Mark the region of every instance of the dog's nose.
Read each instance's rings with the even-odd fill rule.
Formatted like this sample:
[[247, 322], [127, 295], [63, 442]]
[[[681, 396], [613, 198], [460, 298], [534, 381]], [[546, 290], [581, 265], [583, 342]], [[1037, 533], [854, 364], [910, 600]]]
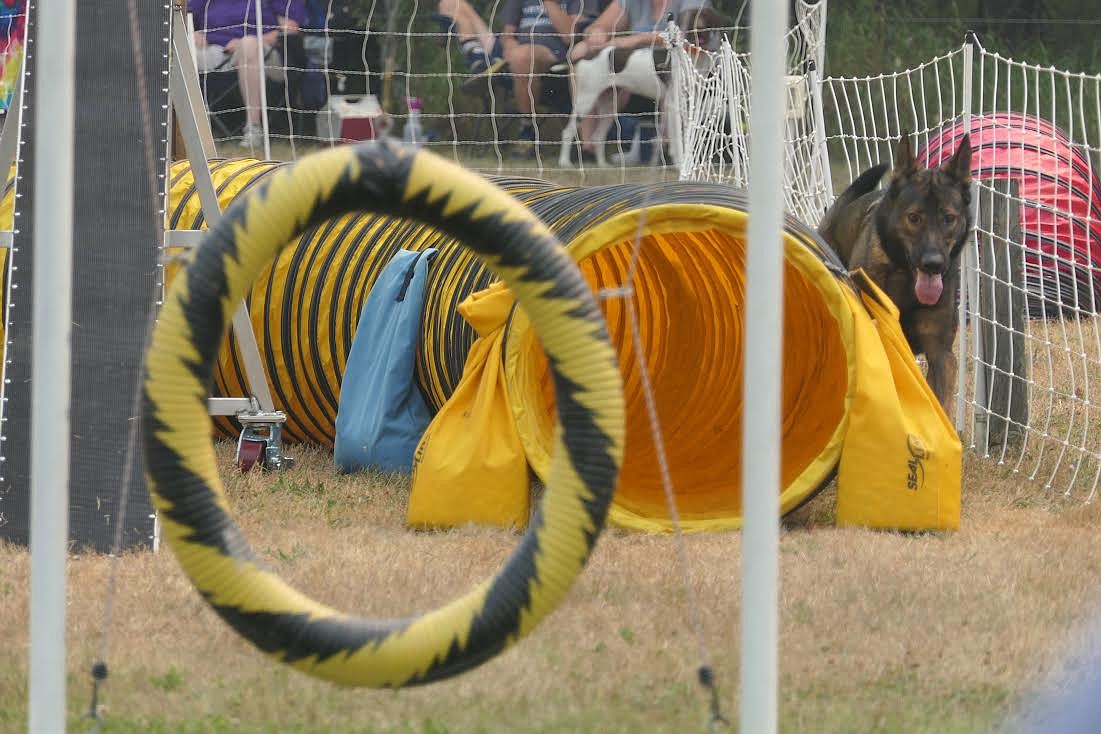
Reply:
[[945, 267], [945, 256], [939, 252], [934, 251], [927, 252], [922, 256], [920, 264], [921, 269], [931, 273], [942, 273]]

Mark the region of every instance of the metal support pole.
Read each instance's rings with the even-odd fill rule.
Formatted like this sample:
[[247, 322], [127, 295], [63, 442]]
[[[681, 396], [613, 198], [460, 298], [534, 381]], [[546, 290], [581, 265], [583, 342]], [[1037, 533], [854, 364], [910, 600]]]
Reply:
[[755, 734], [776, 734], [778, 723], [778, 575], [782, 354], [784, 249], [782, 243], [783, 188], [782, 181], [784, 142], [780, 133], [784, 128], [787, 3], [753, 0], [751, 53], [752, 57], [750, 179], [745, 321], [746, 325], [743, 432], [743, 472], [742, 495], [744, 514], [742, 575], [740, 731]]
[[[221, 209], [209, 169], [209, 158], [216, 156], [213, 138], [205, 110], [182, 9], [177, 6], [173, 20], [173, 52], [170, 97], [180, 125], [204, 217], [210, 227], [221, 218]], [[264, 411], [274, 411], [274, 404], [266, 378], [263, 362], [246, 308], [243, 302], [233, 316], [233, 328], [241, 353], [250, 390]]]
[[822, 94], [823, 78], [821, 72], [817, 69], [811, 69], [808, 76], [808, 82], [810, 86], [813, 117], [815, 146], [818, 153], [818, 161], [821, 171], [821, 178], [824, 191], [823, 207], [818, 213], [819, 217], [833, 204], [835, 199], [823, 111]]
[[[958, 305], [959, 334], [957, 352], [957, 402], [955, 416], [955, 426], [958, 433], [964, 434], [966, 415], [966, 360], [968, 340], [968, 315], [970, 306], [978, 301], [978, 293], [971, 294], [973, 282], [969, 280], [970, 273], [978, 271], [978, 244], [974, 229], [970, 235], [970, 241], [964, 250]], [[962, 114], [965, 130], [970, 130], [972, 111], [973, 81], [973, 55], [974, 47], [972, 34], [968, 33], [963, 47], [962, 80], [963, 95]], [[978, 198], [978, 187], [973, 183], [971, 189], [971, 202], [972, 222], [977, 224]], [[971, 318], [970, 325], [976, 333], [972, 335], [977, 345], [980, 341], [981, 319]], [[977, 389], [976, 399], [981, 400]]]
[[22, 119], [22, 100], [23, 74], [19, 73], [16, 77], [16, 82], [13, 90], [11, 103], [5, 116], [3, 129], [0, 133], [0, 170], [7, 176], [18, 155], [20, 127]]
[[66, 570], [68, 543], [69, 483], [69, 408], [71, 385], [71, 332], [74, 181], [75, 1], [71, 0], [38, 3], [36, 43], [38, 78], [34, 106], [34, 171], [36, 190], [33, 205], [33, 313], [31, 410], [30, 535], [31, 569], [29, 692], [28, 732], [63, 732], [66, 728]]
[[[271, 159], [269, 129], [267, 117], [266, 75], [265, 62], [265, 53], [263, 35], [263, 17], [262, 0], [255, 0], [254, 5], [256, 16], [256, 33], [258, 45], [258, 67], [260, 71], [259, 86], [259, 91], [261, 102], [261, 120], [263, 132], [264, 148], [264, 154], [266, 161]], [[247, 109], [246, 111], [246, 125], [247, 123]]]
[[[16, 74], [16, 80], [11, 99], [11, 103], [4, 118], [3, 128], [0, 132], [0, 172], [4, 173], [5, 179], [9, 175], [18, 155], [20, 128], [22, 120], [22, 95], [23, 73]], [[13, 247], [14, 239], [14, 230], [0, 230], [0, 248], [9, 249]]]

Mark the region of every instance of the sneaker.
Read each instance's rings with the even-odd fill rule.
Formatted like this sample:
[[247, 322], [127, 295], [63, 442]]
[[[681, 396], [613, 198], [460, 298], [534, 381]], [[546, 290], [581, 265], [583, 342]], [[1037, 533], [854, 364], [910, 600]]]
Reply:
[[642, 161], [639, 144], [635, 144], [629, 148], [624, 152], [613, 152], [609, 157], [610, 162], [617, 165], [632, 166], [638, 166]]
[[462, 83], [462, 89], [466, 92], [472, 92], [484, 88], [483, 85], [487, 85], [492, 82], [493, 76], [502, 70], [506, 65], [506, 60], [499, 58], [491, 59], [480, 59], [474, 62], [471, 66], [471, 76]]
[[264, 138], [263, 137], [263, 130], [262, 126], [255, 124], [247, 124], [243, 132], [242, 139], [240, 142], [240, 147], [254, 149], [263, 147]]

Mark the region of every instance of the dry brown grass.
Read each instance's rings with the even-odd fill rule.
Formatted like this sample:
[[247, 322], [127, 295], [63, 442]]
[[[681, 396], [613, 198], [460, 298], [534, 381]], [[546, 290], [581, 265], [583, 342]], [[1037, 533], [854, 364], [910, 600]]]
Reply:
[[[1101, 334], [1095, 317], [1081, 319], [1033, 320], [1027, 324], [1025, 340], [1026, 368], [1031, 387], [1028, 418], [1029, 426], [1022, 439], [1005, 445], [982, 446], [979, 437], [968, 435], [974, 448], [1021, 478], [1066, 495], [1068, 504], [1076, 505], [1092, 498], [1098, 490], [1101, 477], [1101, 435], [1094, 428], [1101, 416], [1097, 408], [1099, 378], [1101, 374]], [[965, 378], [969, 387], [969, 401], [974, 399], [974, 359], [968, 358]], [[986, 355], [984, 361], [989, 362], [994, 356]]]
[[[988, 461], [967, 459], [963, 527], [953, 535], [910, 535], [832, 528], [833, 497], [825, 492], [791, 519], [782, 537], [781, 702], [784, 732], [987, 732], [1060, 656], [1095, 599], [1101, 549], [1093, 540], [1101, 506], [1073, 504], [1002, 472]], [[110, 631], [110, 677], [104, 694], [109, 731], [425, 731], [701, 731], [706, 705], [693, 679], [697, 656], [672, 538], [610, 531], [564, 605], [528, 639], [493, 662], [453, 681], [400, 692], [352, 691], [320, 683], [273, 663], [240, 640], [209, 610], [185, 580], [170, 552], [129, 554], [120, 559], [116, 619]], [[329, 454], [299, 451], [300, 467], [283, 476], [235, 475], [225, 445], [220, 450], [235, 511], [255, 549], [294, 584], [327, 603], [368, 615], [404, 614], [442, 603], [493, 571], [516, 543], [511, 532], [472, 527], [445, 533], [414, 533], [403, 528], [405, 484], [397, 478], [334, 475]], [[740, 534], [718, 533], [685, 537], [693, 582], [701, 603], [705, 638], [730, 715], [737, 713]], [[25, 550], [3, 546], [0, 550], [0, 618], [8, 622], [5, 665], [0, 668], [0, 731], [23, 731], [29, 562]], [[73, 557], [69, 574], [70, 710], [75, 718], [88, 703], [89, 669], [99, 645], [108, 557]]]
[[[990, 732], [1078, 643], [1078, 633], [1097, 600], [1101, 547], [1094, 540], [1101, 518], [1101, 503], [1084, 504], [1080, 486], [1070, 497], [1012, 470], [1037, 465], [1036, 476], [1070, 477], [1053, 452], [1028, 443], [1020, 465], [966, 455], [962, 529], [948, 535], [887, 533], [833, 528], [833, 495], [828, 490], [787, 520], [781, 543], [781, 719], [783, 732]], [[400, 692], [347, 690], [318, 682], [272, 662], [236, 637], [192, 590], [169, 551], [122, 556], [108, 654], [111, 674], [103, 694], [106, 732], [675, 732], [704, 730], [706, 703], [693, 678], [698, 659], [673, 538], [608, 531], [566, 602], [528, 638], [496, 660], [456, 680]], [[299, 468], [282, 476], [237, 475], [230, 466], [231, 448], [219, 451], [236, 515], [257, 552], [299, 588], [341, 609], [376, 616], [408, 614], [444, 602], [492, 572], [515, 544], [515, 534], [473, 526], [446, 533], [411, 533], [403, 525], [407, 485], [394, 477], [334, 475], [329, 454], [297, 450]], [[741, 536], [737, 532], [684, 537], [694, 589], [700, 601], [705, 644], [717, 674], [727, 715], [737, 718]], [[0, 615], [7, 636], [0, 657], [0, 733], [25, 731], [29, 557], [24, 549], [0, 545]], [[89, 669], [100, 644], [109, 557], [82, 555], [69, 563], [69, 711], [74, 724], [89, 701]], [[1050, 425], [1100, 453], [1088, 430], [1071, 434], [1080, 398], [1055, 395]], [[1049, 371], [1032, 375], [1039, 386], [1067, 385], [1077, 366], [1063, 358]], [[616, 182], [615, 170], [604, 181], [556, 172], [528, 173], [571, 185]], [[1089, 324], [1080, 345], [1096, 343]]]

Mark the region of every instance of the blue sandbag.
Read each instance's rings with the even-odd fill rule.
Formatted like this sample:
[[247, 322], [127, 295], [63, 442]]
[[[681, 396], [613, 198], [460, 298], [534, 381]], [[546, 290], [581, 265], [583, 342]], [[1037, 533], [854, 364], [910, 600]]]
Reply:
[[399, 251], [379, 275], [363, 307], [342, 380], [336, 422], [334, 457], [338, 472], [352, 472], [371, 468], [392, 472], [411, 472], [415, 450], [433, 415], [415, 382], [415, 358], [420, 335], [424, 291], [429, 262], [438, 251], [428, 249], [422, 252]]

